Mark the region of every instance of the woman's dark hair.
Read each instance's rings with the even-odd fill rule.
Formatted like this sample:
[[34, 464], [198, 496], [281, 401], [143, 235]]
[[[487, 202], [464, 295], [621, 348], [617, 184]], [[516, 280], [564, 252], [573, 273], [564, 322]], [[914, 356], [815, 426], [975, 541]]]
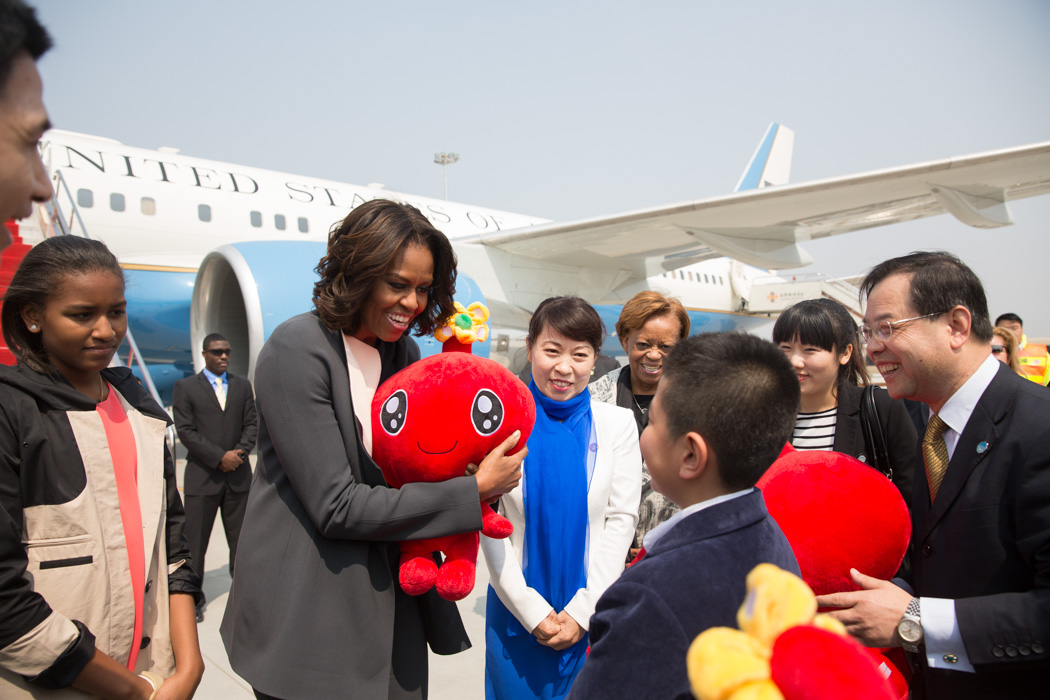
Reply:
[[786, 309], [776, 321], [773, 330], [773, 343], [791, 343], [796, 337], [802, 344], [818, 347], [838, 355], [844, 353], [848, 346], [853, 345], [850, 361], [838, 367], [838, 384], [847, 383], [860, 386], [868, 386], [870, 380], [863, 358], [863, 350], [858, 327], [847, 309], [841, 304], [830, 299], [821, 298], [799, 302]]
[[352, 333], [359, 329], [362, 309], [376, 284], [398, 259], [409, 245], [420, 245], [431, 251], [434, 267], [433, 281], [426, 308], [414, 318], [410, 326], [419, 335], [431, 334], [438, 325], [454, 313], [453, 297], [456, 279], [456, 257], [447, 238], [439, 231], [413, 206], [378, 198], [361, 204], [331, 229], [326, 253], [315, 269], [321, 279], [314, 285], [313, 302], [322, 321], [327, 327]]
[[4, 296], [0, 319], [4, 341], [20, 362], [36, 372], [51, 373], [56, 371], [50, 364], [43, 346], [40, 333], [31, 333], [27, 328], [22, 316], [24, 309], [45, 307], [68, 277], [95, 272], [111, 272], [125, 284], [125, 278], [116, 258], [102, 242], [70, 235], [47, 238], [29, 251], [19, 266]]
[[529, 323], [528, 342], [529, 348], [545, 327], [548, 326], [569, 339], [586, 342], [591, 345], [597, 356], [607, 333], [603, 323], [595, 308], [580, 298], [573, 296], [559, 296], [546, 299], [537, 307]]

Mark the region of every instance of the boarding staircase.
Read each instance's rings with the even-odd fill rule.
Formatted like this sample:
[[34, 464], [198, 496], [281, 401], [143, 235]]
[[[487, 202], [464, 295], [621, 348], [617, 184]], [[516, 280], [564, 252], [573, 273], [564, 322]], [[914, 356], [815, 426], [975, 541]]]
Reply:
[[757, 278], [753, 281], [748, 298], [747, 311], [752, 314], [765, 314], [771, 316], [777, 316], [793, 304], [806, 299], [829, 298], [842, 304], [858, 319], [862, 318], [863, 310], [860, 300], [860, 291], [856, 284], [857, 278], [828, 278], [819, 274], [810, 274], [787, 277], [773, 277]]

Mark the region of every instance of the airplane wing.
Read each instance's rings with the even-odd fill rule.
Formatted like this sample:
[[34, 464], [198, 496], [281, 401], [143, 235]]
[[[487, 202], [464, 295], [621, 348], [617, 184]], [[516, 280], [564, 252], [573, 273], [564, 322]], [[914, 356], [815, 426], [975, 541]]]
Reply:
[[477, 243], [548, 263], [617, 271], [624, 284], [706, 259], [726, 256], [766, 269], [787, 269], [809, 265], [813, 260], [800, 244], [813, 239], [948, 213], [970, 226], [989, 228], [1013, 224], [1008, 201], [1050, 193], [1050, 142], [799, 184], [772, 187], [575, 222], [546, 224], [458, 238], [457, 242]]

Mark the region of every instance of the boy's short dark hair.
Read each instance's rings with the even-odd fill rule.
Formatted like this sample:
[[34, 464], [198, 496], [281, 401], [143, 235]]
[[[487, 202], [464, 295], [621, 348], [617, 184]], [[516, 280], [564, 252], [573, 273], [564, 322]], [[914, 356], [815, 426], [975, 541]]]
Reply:
[[790, 438], [799, 408], [800, 390], [796, 373], [782, 351], [770, 342], [744, 332], [702, 334], [685, 339], [676, 344], [666, 359], [662, 382], [662, 405], [671, 439], [676, 439], [689, 432], [699, 433], [715, 453], [722, 483], [733, 491], [752, 487], [771, 465]]

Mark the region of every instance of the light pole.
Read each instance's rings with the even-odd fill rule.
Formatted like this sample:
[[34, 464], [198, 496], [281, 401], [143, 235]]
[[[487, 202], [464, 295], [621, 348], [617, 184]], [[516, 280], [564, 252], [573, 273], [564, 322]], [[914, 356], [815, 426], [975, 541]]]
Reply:
[[442, 165], [443, 171], [445, 200], [448, 201], [447, 172], [447, 166], [456, 163], [460, 157], [458, 154], [451, 152], [447, 153], [441, 152], [443, 153], [435, 153], [434, 158], [434, 163]]

